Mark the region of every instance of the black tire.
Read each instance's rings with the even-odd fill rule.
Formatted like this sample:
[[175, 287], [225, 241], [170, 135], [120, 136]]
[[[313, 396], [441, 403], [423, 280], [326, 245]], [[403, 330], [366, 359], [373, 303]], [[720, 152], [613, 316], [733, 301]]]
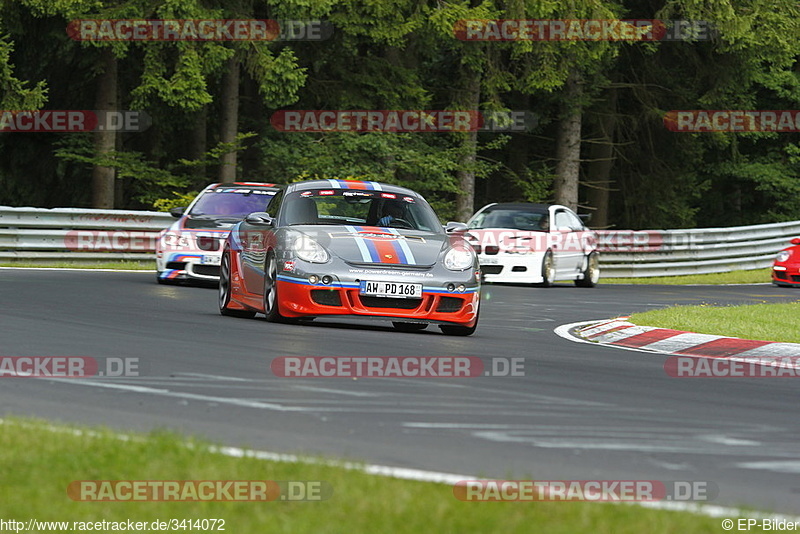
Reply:
[[257, 313], [250, 310], [243, 310], [231, 309], [228, 307], [231, 299], [230, 276], [230, 253], [226, 249], [223, 253], [220, 264], [220, 275], [218, 287], [218, 302], [220, 314], [227, 316], [243, 318], [253, 318]]
[[391, 322], [396, 330], [403, 332], [415, 332], [423, 330], [428, 327], [428, 323], [421, 323], [399, 322]]
[[600, 274], [599, 261], [599, 257], [597, 253], [593, 252], [586, 257], [586, 267], [583, 272], [581, 280], [575, 280], [575, 285], [579, 287], [584, 287], [591, 288], [596, 286], [599, 280]]
[[542, 261], [542, 268], [541, 272], [542, 278], [542, 282], [538, 285], [541, 287], [551, 287], [555, 280], [555, 266], [552, 251], [548, 250], [545, 255]]
[[468, 327], [453, 325], [438, 325], [443, 334], [454, 336], [467, 336], [471, 335], [475, 332], [478, 325], [479, 319], [480, 308], [479, 308], [475, 323], [472, 327]]
[[263, 298], [264, 313], [267, 321], [272, 322], [284, 322], [285, 318], [280, 313], [278, 307], [277, 266], [277, 261], [275, 257], [274, 251], [270, 251], [267, 255], [265, 263]]

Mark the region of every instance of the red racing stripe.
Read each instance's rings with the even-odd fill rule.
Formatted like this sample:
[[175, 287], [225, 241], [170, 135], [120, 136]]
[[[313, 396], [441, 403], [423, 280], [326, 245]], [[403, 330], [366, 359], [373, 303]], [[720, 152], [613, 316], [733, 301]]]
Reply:
[[393, 242], [383, 239], [375, 239], [365, 238], [370, 240], [375, 246], [381, 263], [394, 264], [399, 264], [401, 261], [399, 255], [396, 250]]
[[613, 344], [618, 345], [635, 348], [646, 346], [652, 343], [673, 337], [681, 334], [685, 334], [687, 332], [667, 329], [656, 329], [635, 335], [613, 343]]
[[682, 354], [719, 357], [732, 356], [736, 354], [763, 346], [770, 343], [766, 341], [759, 341], [734, 338], [722, 338], [711, 341], [682, 350], [676, 352], [676, 354]]

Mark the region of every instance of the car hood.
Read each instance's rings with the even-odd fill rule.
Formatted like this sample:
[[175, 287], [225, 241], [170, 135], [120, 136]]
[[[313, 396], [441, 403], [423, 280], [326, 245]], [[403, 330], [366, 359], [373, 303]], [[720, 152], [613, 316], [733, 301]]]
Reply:
[[327, 249], [332, 254], [351, 264], [358, 265], [373, 264], [385, 267], [391, 265], [414, 267], [429, 267], [436, 263], [442, 251], [450, 245], [451, 237], [445, 234], [390, 228], [360, 226], [308, 225], [288, 227], [291, 231], [305, 234]]
[[183, 230], [230, 230], [232, 226], [241, 220], [240, 218], [230, 217], [184, 217], [180, 222]]
[[543, 251], [549, 249], [549, 236], [548, 232], [523, 230], [508, 228], [483, 228], [481, 229], [470, 229], [466, 236], [467, 240], [474, 245], [480, 245], [484, 250], [487, 247], [496, 247], [501, 251], [510, 252], [508, 251], [526, 250]]

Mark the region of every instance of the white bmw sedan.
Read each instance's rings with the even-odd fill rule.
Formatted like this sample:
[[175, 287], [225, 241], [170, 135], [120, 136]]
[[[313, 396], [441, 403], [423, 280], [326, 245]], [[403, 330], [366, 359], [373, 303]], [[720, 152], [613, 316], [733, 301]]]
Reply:
[[578, 286], [593, 287], [598, 283], [600, 273], [597, 248], [597, 235], [586, 227], [580, 217], [567, 207], [560, 205], [547, 205], [527, 203], [494, 203], [485, 206], [473, 215], [467, 223], [469, 230], [467, 237], [478, 255], [484, 281], [491, 282], [526, 283], [537, 284], [547, 287], [558, 281], [573, 281]]

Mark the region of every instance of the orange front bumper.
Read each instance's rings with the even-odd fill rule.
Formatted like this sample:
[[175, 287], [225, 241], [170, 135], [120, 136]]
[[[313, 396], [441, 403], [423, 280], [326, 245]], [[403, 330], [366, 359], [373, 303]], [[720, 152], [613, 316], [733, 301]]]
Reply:
[[301, 284], [277, 280], [280, 315], [287, 317], [296, 317], [330, 315], [347, 315], [381, 317], [455, 324], [470, 327], [476, 322], [480, 298], [479, 292], [462, 293], [452, 292], [423, 292], [423, 298], [418, 300], [369, 297], [361, 297], [357, 288], [348, 288]]

